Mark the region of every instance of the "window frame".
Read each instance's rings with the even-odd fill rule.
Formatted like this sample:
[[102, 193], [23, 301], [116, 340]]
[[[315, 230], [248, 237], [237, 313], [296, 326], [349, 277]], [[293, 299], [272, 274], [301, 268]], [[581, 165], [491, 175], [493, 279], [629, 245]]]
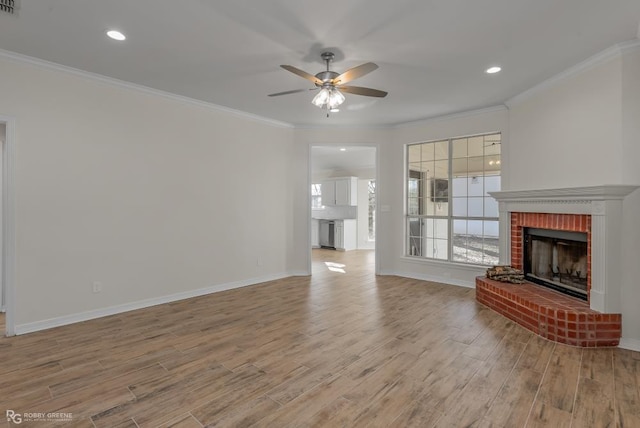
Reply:
[[[377, 184], [376, 179], [367, 179], [367, 197], [368, 207], [367, 220], [368, 224], [367, 225], [368, 233], [367, 240], [370, 242], [375, 242], [376, 217], [377, 201]], [[371, 191], [373, 188], [373, 192]]]
[[[453, 166], [454, 160], [453, 156], [455, 140], [499, 136], [498, 144], [502, 144], [502, 131], [496, 131], [476, 134], [437, 139], [405, 144], [404, 173], [404, 256], [412, 260], [451, 264], [470, 267], [485, 267], [493, 265], [493, 262], [487, 264], [473, 262], [466, 260], [455, 260], [454, 247], [454, 241], [455, 229], [454, 224], [456, 220], [483, 222], [482, 236], [483, 240], [488, 236], [494, 236], [485, 234], [484, 221], [498, 222], [497, 229], [498, 234], [496, 241], [500, 240], [499, 212], [494, 216], [485, 216], [485, 209], [483, 205], [483, 216], [470, 216], [468, 210], [466, 216], [454, 216], [453, 209], [454, 202], [453, 180], [458, 177], [454, 176]], [[448, 183], [447, 196], [447, 215], [442, 215], [425, 213], [426, 210], [421, 202], [425, 198], [438, 198], [433, 193], [429, 195], [426, 186], [433, 185], [435, 190], [436, 180], [442, 179], [434, 175], [432, 178], [416, 177], [411, 177], [411, 172], [421, 174], [421, 171], [411, 170], [410, 147], [417, 145], [441, 143], [447, 142], [447, 179]], [[425, 246], [427, 239], [437, 240], [435, 232], [428, 238], [422, 230], [427, 219], [447, 221], [447, 251], [446, 258], [440, 258], [426, 255]], [[420, 255], [411, 254], [410, 244], [412, 239], [418, 237], [411, 234], [410, 225], [411, 220], [418, 220], [420, 233]], [[416, 212], [411, 214], [412, 207], [409, 183], [412, 178], [419, 181], [417, 197], [418, 205]], [[487, 174], [486, 169], [482, 171], [483, 182], [482, 197], [487, 194], [485, 177], [500, 177], [500, 187], [502, 180], [502, 150], [500, 150], [498, 156], [500, 168], [497, 174]], [[485, 154], [486, 146], [483, 140], [483, 162], [490, 156], [496, 156], [496, 154]], [[468, 204], [470, 196], [466, 194], [465, 198]], [[439, 159], [434, 155], [434, 163]], [[471, 175], [467, 175], [467, 179], [472, 179]], [[483, 255], [486, 249], [483, 244]], [[498, 261], [501, 255], [497, 253]]]
[[[311, 197], [311, 206], [312, 210], [314, 209], [318, 210], [320, 209], [324, 209], [324, 205], [322, 203], [322, 196], [321, 183], [311, 183], [311, 189], [310, 193]], [[318, 203], [315, 202], [317, 199]]]

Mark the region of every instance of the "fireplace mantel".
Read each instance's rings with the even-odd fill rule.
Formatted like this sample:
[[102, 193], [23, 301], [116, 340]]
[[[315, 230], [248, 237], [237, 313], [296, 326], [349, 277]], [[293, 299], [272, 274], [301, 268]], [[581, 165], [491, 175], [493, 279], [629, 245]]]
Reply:
[[494, 198], [500, 202], [537, 201], [542, 201], [546, 200], [553, 201], [574, 201], [621, 200], [640, 186], [629, 185], [603, 185], [599, 186], [568, 188], [530, 190], [510, 191], [499, 191], [489, 192]]
[[488, 192], [499, 202], [500, 218], [500, 244], [501, 264], [511, 264], [511, 212], [567, 214], [587, 214], [591, 216], [591, 279], [590, 304], [591, 309], [603, 313], [619, 313], [621, 309], [620, 285], [622, 280], [621, 271], [622, 204], [625, 197], [640, 187], [631, 185], [603, 185], [599, 186], [533, 190]]

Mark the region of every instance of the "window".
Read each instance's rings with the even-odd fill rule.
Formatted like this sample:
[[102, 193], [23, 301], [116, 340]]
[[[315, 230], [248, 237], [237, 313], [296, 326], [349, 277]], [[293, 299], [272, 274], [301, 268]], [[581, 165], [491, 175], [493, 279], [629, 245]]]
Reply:
[[375, 221], [376, 199], [376, 184], [375, 180], [369, 180], [368, 183], [368, 241], [375, 241]]
[[500, 155], [501, 133], [407, 145], [406, 255], [410, 256], [481, 265], [493, 265], [498, 263], [498, 204], [487, 192], [500, 190]]
[[321, 184], [317, 183], [319, 184], [312, 184], [311, 187], [311, 195], [312, 209], [321, 209], [322, 207], [321, 188]]

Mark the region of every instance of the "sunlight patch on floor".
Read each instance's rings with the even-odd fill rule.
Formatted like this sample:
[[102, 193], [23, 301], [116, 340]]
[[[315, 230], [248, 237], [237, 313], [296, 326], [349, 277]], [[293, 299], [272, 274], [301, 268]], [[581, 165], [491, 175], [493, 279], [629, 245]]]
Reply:
[[344, 264], [337, 263], [331, 262], [324, 262], [328, 269], [329, 270], [333, 272], [343, 273], [344, 275], [346, 272], [344, 268], [347, 266]]

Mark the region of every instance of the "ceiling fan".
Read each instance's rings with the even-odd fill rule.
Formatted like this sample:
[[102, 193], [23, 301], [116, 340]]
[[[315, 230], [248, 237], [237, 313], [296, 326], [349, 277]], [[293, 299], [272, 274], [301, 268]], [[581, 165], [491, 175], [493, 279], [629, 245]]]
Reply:
[[326, 70], [313, 75], [290, 65], [280, 65], [283, 69], [302, 77], [314, 83], [316, 87], [309, 89], [299, 89], [269, 94], [270, 97], [290, 94], [315, 90], [320, 90], [313, 99], [312, 103], [318, 107], [334, 112], [339, 111], [337, 107], [344, 102], [345, 98], [342, 92], [365, 96], [378, 97], [385, 97], [388, 92], [370, 88], [354, 86], [343, 86], [347, 83], [371, 72], [378, 68], [376, 64], [369, 62], [352, 68], [340, 74], [330, 70], [329, 65], [335, 56], [333, 52], [325, 52], [320, 55], [326, 64]]

